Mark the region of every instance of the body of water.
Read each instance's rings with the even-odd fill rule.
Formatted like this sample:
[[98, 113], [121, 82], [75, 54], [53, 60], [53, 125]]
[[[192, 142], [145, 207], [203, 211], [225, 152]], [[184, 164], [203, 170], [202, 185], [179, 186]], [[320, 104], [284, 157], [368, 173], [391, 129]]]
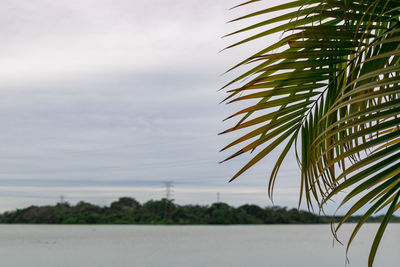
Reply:
[[[334, 245], [329, 225], [271, 225], [231, 226], [160, 226], [114, 225], [108, 226], [86, 225], [0, 225], [0, 266], [15, 267], [81, 267], [160, 266], [190, 266], [213, 267], [230, 266], [307, 267], [332, 267], [345, 266], [345, 248], [336, 242]], [[376, 258], [375, 266], [383, 267], [400, 266], [397, 256], [400, 238], [400, 224], [390, 224], [387, 229]], [[378, 224], [368, 224], [360, 232], [350, 250], [350, 266], [362, 267], [367, 265], [368, 255], [373, 237], [378, 227]], [[346, 224], [340, 233], [345, 243], [354, 225]]]

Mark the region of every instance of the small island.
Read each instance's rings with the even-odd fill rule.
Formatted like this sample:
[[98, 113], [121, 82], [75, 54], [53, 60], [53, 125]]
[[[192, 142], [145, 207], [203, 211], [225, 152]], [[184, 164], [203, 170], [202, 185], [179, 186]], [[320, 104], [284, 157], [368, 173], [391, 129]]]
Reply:
[[[7, 211], [0, 215], [0, 223], [7, 224], [17, 223], [20, 224], [176, 224], [185, 225], [194, 224], [198, 225], [217, 224], [222, 224], [226, 225], [235, 224], [311, 224], [330, 223], [332, 220], [332, 216], [323, 216], [296, 209], [288, 209], [284, 207], [275, 206], [262, 208], [256, 205], [248, 204], [237, 207], [233, 207], [225, 203], [219, 202], [209, 206], [195, 205], [179, 205], [168, 199], [152, 200], [142, 204], [133, 198], [129, 197], [122, 197], [107, 206], [102, 207], [82, 201], [75, 205], [71, 205], [66, 202], [57, 204], [53, 206], [33, 206], [13, 211]], [[369, 222], [380, 222], [383, 216], [370, 217]], [[360, 217], [354, 216], [347, 220], [349, 222], [357, 222]], [[400, 222], [400, 217], [393, 216], [391, 222]], [[336, 216], [335, 221], [340, 220], [341, 216]]]

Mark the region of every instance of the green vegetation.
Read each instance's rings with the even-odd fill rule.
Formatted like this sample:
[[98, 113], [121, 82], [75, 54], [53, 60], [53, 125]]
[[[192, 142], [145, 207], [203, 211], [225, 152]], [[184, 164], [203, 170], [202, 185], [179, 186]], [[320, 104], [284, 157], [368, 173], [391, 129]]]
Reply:
[[[151, 200], [143, 204], [141, 204], [133, 198], [123, 197], [116, 201], [111, 203], [109, 207], [101, 207], [85, 202], [80, 202], [74, 206], [65, 203], [52, 206], [32, 206], [14, 211], [4, 213], [0, 215], [0, 223], [45, 224], [307, 224], [328, 223], [332, 220], [330, 216], [320, 216], [304, 211], [300, 211], [296, 209], [289, 209], [278, 207], [268, 207], [264, 208], [254, 205], [244, 205], [237, 208], [228, 205], [224, 203], [215, 203], [210, 206], [190, 205], [181, 206], [176, 204], [172, 201], [164, 199], [156, 201]], [[379, 221], [382, 217], [374, 217], [369, 220], [373, 222]], [[360, 218], [353, 217], [348, 221], [355, 221]], [[400, 222], [400, 218], [396, 217], [392, 221]], [[339, 216], [336, 220], [340, 220]]]
[[232, 21], [243, 25], [230, 35], [245, 35], [241, 41], [232, 44], [229, 48], [255, 41], [272, 34], [280, 33], [282, 37], [276, 43], [260, 42], [260, 51], [239, 63], [230, 70], [245, 66], [245, 72], [226, 85], [228, 95], [224, 101], [228, 103], [245, 103], [245, 107], [228, 118], [238, 118], [236, 124], [222, 133], [240, 130], [242, 136], [226, 146], [223, 150], [241, 145], [226, 161], [247, 152], [255, 152], [253, 158], [238, 171], [231, 180], [235, 179], [273, 151], [278, 150], [281, 155], [277, 158], [269, 180], [269, 192], [271, 199], [278, 172], [289, 151], [296, 150], [297, 161], [301, 171], [300, 202], [304, 201], [310, 210], [314, 208], [323, 209], [324, 205], [341, 191], [346, 194], [339, 207], [347, 203], [355, 203], [346, 210], [346, 214], [333, 229], [335, 236], [341, 225], [360, 209], [366, 210], [356, 226], [348, 242], [349, 246], [362, 225], [375, 213], [383, 209], [386, 213], [377, 232], [371, 248], [368, 266], [372, 265], [380, 240], [393, 213], [400, 208], [400, 118], [400, 0], [295, 0], [269, 8], [262, 8], [262, 0], [250, 0], [236, 7], [258, 4], [258, 8], [253, 12]]

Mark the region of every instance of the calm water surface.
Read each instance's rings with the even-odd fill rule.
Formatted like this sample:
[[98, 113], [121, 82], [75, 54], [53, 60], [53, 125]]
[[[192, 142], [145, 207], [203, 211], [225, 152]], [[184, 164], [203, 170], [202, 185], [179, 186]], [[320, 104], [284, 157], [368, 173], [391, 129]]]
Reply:
[[[110, 266], [114, 267], [125, 266], [199, 266], [204, 267], [237, 266], [244, 267], [257, 266], [280, 267], [290, 266], [303, 267], [332, 267], [345, 266], [345, 248], [337, 243], [333, 246], [329, 225], [274, 225], [252, 226], [68, 226], [46, 225], [0, 225], [0, 266], [37, 267], [92, 267]], [[376, 259], [376, 267], [400, 266], [398, 257], [400, 238], [400, 224], [389, 225]], [[350, 266], [362, 267], [367, 265], [367, 257], [373, 236], [379, 226], [375, 224], [370, 224], [365, 226], [353, 244], [350, 251]], [[344, 242], [354, 225], [346, 225], [340, 233]]]

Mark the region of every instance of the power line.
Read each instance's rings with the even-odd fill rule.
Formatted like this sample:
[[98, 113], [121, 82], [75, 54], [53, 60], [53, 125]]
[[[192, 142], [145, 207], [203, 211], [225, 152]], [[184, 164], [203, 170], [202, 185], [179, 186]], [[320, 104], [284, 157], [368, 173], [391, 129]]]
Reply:
[[149, 163], [143, 163], [138, 166], [132, 165], [119, 165], [109, 166], [87, 167], [73, 169], [69, 168], [45, 169], [28, 170], [10, 171], [0, 171], [0, 174], [10, 174], [31, 173], [41, 173], [64, 172], [80, 172], [106, 170], [111, 170], [116, 169], [118, 170], [129, 171], [141, 169], [147, 169], [148, 167], [155, 168], [165, 168], [182, 167], [197, 166], [200, 164], [212, 164], [217, 165], [217, 160], [203, 159], [198, 160], [193, 160], [173, 161], [169, 162]]

